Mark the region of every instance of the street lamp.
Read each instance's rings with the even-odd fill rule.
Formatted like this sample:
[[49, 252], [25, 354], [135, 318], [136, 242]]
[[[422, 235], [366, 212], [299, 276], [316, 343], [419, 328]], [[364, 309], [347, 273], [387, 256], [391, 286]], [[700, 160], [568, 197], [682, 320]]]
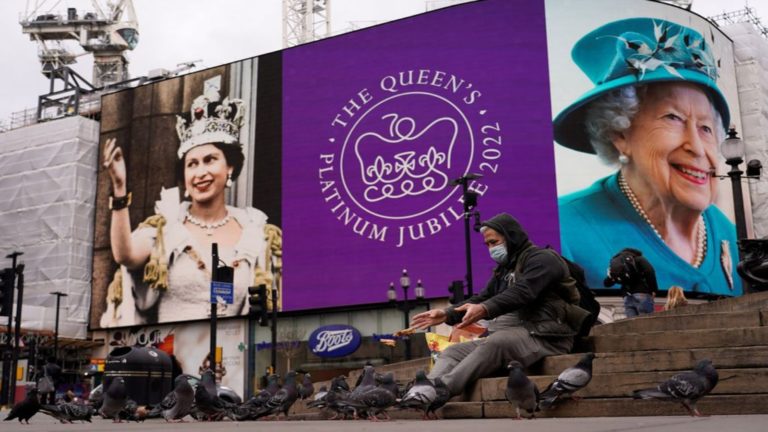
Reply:
[[745, 217], [741, 181], [741, 177], [743, 173], [738, 167], [743, 161], [743, 157], [745, 153], [745, 144], [738, 136], [735, 128], [729, 128], [727, 139], [723, 141], [721, 148], [721, 152], [727, 163], [731, 168], [727, 175], [731, 178], [733, 194], [737, 233], [737, 240], [747, 238], [746, 221]]
[[56, 296], [56, 311], [55, 320], [54, 343], [54, 358], [58, 359], [58, 346], [59, 326], [60, 304], [61, 297], [65, 297], [69, 295], [62, 292], [57, 291], [49, 293]]
[[[404, 320], [404, 328], [408, 328], [410, 324], [410, 311], [413, 310], [418, 303], [424, 300], [425, 294], [425, 290], [420, 279], [417, 281], [417, 285], [414, 290], [416, 304], [412, 305], [408, 297], [408, 293], [411, 283], [407, 270], [403, 269], [400, 279], [400, 284], [403, 291], [403, 302], [397, 302], [397, 293], [393, 282], [391, 282], [387, 291], [387, 297], [389, 302], [398, 309], [403, 312]], [[403, 338], [405, 342], [405, 356], [406, 360], [411, 360], [411, 341], [409, 335], [404, 335]]]
[[481, 178], [482, 174], [468, 173], [461, 177], [452, 181], [450, 185], [458, 185], [462, 186], [462, 191], [465, 240], [466, 276], [467, 293], [469, 297], [473, 297], [473, 284], [471, 254], [470, 227], [470, 220], [474, 214], [475, 220], [475, 229], [479, 231], [479, 213], [473, 209], [477, 206], [479, 193], [470, 190], [470, 181]]
[[[744, 255], [740, 242], [748, 238], [741, 183], [742, 177], [759, 179], [762, 166], [759, 160], [752, 160], [747, 163], [747, 176], [742, 176], [743, 172], [739, 169], [739, 165], [744, 162], [745, 148], [745, 143], [739, 138], [735, 128], [731, 127], [728, 132], [727, 137], [721, 145], [721, 152], [726, 162], [732, 169], [726, 174], [731, 179], [734, 204], [734, 210], [737, 233], [737, 242], [739, 242], [739, 261], [743, 261]], [[749, 293], [749, 284], [745, 282], [744, 287], [744, 293]], [[722, 179], [727, 176], [716, 176]]]

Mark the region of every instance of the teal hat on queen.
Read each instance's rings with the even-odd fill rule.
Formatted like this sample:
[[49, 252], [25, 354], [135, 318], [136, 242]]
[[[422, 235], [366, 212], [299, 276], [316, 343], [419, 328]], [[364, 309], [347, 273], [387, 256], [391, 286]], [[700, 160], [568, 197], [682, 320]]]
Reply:
[[587, 105], [607, 92], [624, 86], [660, 82], [688, 82], [697, 84], [707, 91], [714, 106], [722, 118], [723, 126], [727, 130], [730, 120], [728, 104], [716, 84], [717, 74], [716, 62], [710, 48], [710, 42], [695, 30], [665, 20], [649, 18], [634, 18], [612, 22], [598, 28], [580, 39], [572, 50], [572, 59], [596, 86], [556, 116], [553, 122], [555, 141], [566, 147], [586, 153], [596, 153], [590, 143], [584, 124]]

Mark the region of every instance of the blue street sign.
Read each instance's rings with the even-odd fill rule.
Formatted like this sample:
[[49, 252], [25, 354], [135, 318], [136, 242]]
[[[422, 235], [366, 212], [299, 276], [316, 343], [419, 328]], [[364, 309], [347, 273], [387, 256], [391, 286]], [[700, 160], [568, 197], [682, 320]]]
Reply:
[[234, 291], [232, 283], [215, 281], [211, 281], [211, 303], [219, 303], [234, 304], [234, 297], [233, 293]]

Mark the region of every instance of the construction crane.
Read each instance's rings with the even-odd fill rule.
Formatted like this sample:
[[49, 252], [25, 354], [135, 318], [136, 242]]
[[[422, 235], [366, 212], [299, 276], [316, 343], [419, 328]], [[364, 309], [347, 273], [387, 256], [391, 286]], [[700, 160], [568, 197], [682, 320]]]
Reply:
[[[55, 1], [51, 9], [46, 9], [47, 0], [35, 0], [33, 6], [28, 8], [20, 21], [22, 32], [38, 43], [39, 58], [42, 66], [42, 73], [49, 78], [62, 68], [75, 63], [78, 56], [89, 53], [94, 56], [92, 83], [94, 87], [99, 88], [129, 79], [127, 51], [134, 49], [138, 42], [138, 24], [132, 0], [109, 1], [103, 6], [96, 0], [91, 0], [92, 10], [83, 13], [72, 7], [68, 7], [65, 15], [51, 11], [60, 1]], [[73, 40], [86, 51], [77, 55], [71, 46]]]
[[330, 36], [331, 32], [331, 25], [330, 14], [331, 0], [283, 0], [283, 47], [286, 48], [295, 46]]

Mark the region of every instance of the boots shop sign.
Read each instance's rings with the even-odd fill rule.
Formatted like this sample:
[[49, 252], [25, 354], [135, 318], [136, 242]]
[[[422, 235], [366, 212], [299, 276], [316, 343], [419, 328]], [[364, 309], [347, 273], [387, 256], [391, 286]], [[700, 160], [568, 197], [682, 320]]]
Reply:
[[323, 358], [330, 358], [343, 357], [353, 353], [359, 348], [362, 338], [360, 332], [353, 327], [346, 325], [330, 325], [317, 328], [310, 336], [309, 341], [309, 347], [314, 354]]

